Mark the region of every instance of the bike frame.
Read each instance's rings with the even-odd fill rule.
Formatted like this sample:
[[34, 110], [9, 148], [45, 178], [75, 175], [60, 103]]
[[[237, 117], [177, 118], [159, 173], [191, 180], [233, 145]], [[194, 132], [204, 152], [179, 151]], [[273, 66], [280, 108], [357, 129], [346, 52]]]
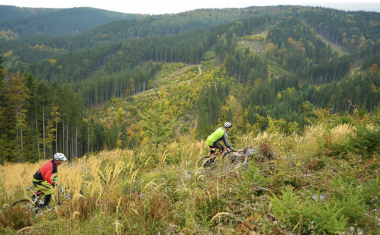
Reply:
[[[228, 149], [230, 148], [225, 148], [222, 150], [223, 149], [219, 149], [219, 153], [218, 154], [214, 154], [214, 156], [207, 157], [209, 156], [204, 157], [198, 162], [197, 166], [202, 166], [202, 167], [208, 162], [212, 159], [216, 160], [218, 156], [221, 156], [223, 162], [226, 156], [229, 156], [226, 158], [228, 158], [232, 161], [234, 160], [230, 158], [230, 153], [235, 151], [232, 151]], [[202, 165], [199, 164], [202, 163]]]
[[[64, 195], [64, 196], [66, 200], [70, 200], [72, 198], [70, 194], [67, 193], [61, 185], [59, 185], [57, 186], [58, 190], [58, 203], [61, 204], [60, 200], [59, 199], [60, 194]], [[33, 192], [36, 197], [35, 201], [33, 202], [35, 203], [40, 199], [43, 194], [44, 196], [44, 193], [40, 191], [41, 192], [37, 194], [37, 193], [33, 191]], [[34, 186], [30, 186], [32, 187], [25, 188], [25, 191], [33, 190], [32, 189], [36, 187]]]

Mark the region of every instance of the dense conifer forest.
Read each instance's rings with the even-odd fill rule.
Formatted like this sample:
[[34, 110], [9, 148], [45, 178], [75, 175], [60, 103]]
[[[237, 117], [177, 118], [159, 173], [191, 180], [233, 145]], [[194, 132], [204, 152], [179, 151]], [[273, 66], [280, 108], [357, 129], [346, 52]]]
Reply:
[[11, 40], [16, 38], [21, 39], [36, 35], [49, 35], [53, 36], [64, 35], [70, 35], [88, 30], [89, 29], [106, 23], [112, 21], [127, 19], [132, 19], [146, 16], [147, 15], [131, 14], [127, 14], [91, 8], [54, 9], [35, 8], [21, 8], [9, 6], [0, 6], [0, 16], [1, 14], [0, 25], [1, 37], [7, 40]]
[[[71, 19], [88, 14], [102, 14], [116, 18], [140, 16], [124, 15], [85, 8], [65, 9], [21, 18], [1, 22], [9, 28], [1, 30], [2, 83], [1, 92], [1, 161], [36, 161], [58, 150], [67, 152], [70, 157], [78, 157], [95, 150], [115, 148], [119, 145], [128, 148], [138, 145], [145, 139], [138, 112], [149, 108], [135, 94], [154, 89], [166, 89], [169, 93], [166, 101], [168, 116], [187, 120], [181, 122], [182, 129], [195, 132], [198, 138], [203, 138], [226, 118], [237, 124], [236, 134], [264, 131], [272, 120], [277, 122], [280, 129], [286, 133], [299, 132], [315, 118], [315, 111], [319, 109], [330, 109], [332, 113], [352, 113], [356, 106], [372, 112], [379, 106], [379, 91], [378, 67], [380, 62], [379, 23], [379, 14], [370, 12], [347, 12], [324, 8], [285, 6], [273, 7], [253, 7], [242, 9], [204, 9], [169, 15], [163, 15], [113, 21], [76, 34], [63, 30], [64, 36], [48, 36], [25, 34], [18, 25], [23, 19], [43, 29], [46, 23], [59, 24], [53, 20], [39, 17], [66, 18], [61, 26], [70, 27]], [[162, 85], [168, 70], [176, 64], [187, 69], [190, 88], [174, 97], [169, 90], [178, 89], [176, 84]], [[117, 115], [105, 124], [93, 117], [107, 117], [114, 112], [100, 112], [110, 105], [118, 109]], [[259, 44], [264, 53], [238, 45], [243, 41]], [[344, 48], [345, 53], [335, 49], [334, 45]], [[131, 100], [136, 104], [129, 108]], [[151, 97], [156, 101], [162, 97]], [[196, 77], [202, 81], [193, 82]], [[173, 133], [172, 138], [179, 135]]]
[[[349, 12], [319, 7], [285, 6], [252, 7], [237, 9], [200, 9], [176, 14], [152, 15], [125, 14], [90, 8], [56, 9], [40, 9], [0, 6], [0, 196], [0, 233], [123, 234], [376, 234], [380, 227], [379, 213], [380, 193], [379, 157], [380, 135], [380, 13], [359, 11]], [[26, 196], [25, 185], [42, 164], [56, 152], [63, 152], [68, 158], [70, 163], [60, 167], [60, 182], [74, 193], [73, 201], [40, 217], [24, 211], [22, 207], [9, 207], [14, 201]], [[210, 151], [204, 140], [227, 120], [234, 125], [228, 133], [230, 143], [244, 155], [250, 149], [257, 149], [248, 162], [220, 166], [214, 171], [206, 171], [196, 163]]]

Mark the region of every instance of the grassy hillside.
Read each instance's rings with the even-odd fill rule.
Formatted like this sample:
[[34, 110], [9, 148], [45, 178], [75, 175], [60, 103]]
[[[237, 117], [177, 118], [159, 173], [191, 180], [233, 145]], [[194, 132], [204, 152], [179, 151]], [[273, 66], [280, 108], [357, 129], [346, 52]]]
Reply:
[[259, 146], [263, 152], [270, 150], [276, 152], [277, 158], [268, 162], [261, 158], [251, 159], [248, 165], [242, 166], [237, 165], [228, 171], [218, 169], [208, 172], [196, 167], [197, 161], [208, 152], [205, 141], [195, 141], [191, 135], [186, 135], [164, 146], [155, 147], [147, 145], [131, 150], [117, 150], [94, 153], [59, 167], [59, 181], [62, 185], [67, 186], [76, 194], [82, 189], [84, 193], [83, 199], [77, 194], [72, 202], [36, 218], [32, 215], [23, 213], [20, 208], [8, 208], [12, 202], [26, 196], [23, 188], [30, 185], [32, 175], [45, 161], [34, 164], [8, 164], [0, 167], [1, 194], [0, 231], [7, 234], [28, 233], [91, 234], [105, 233], [138, 234], [154, 233], [175, 234], [181, 233], [190, 234], [249, 234], [253, 232], [261, 234], [334, 234], [338, 233], [347, 234], [376, 234], [380, 227], [379, 215], [380, 182], [378, 144], [373, 153], [366, 152], [368, 145], [360, 140], [365, 133], [379, 137], [379, 112], [373, 116], [347, 116], [353, 120], [353, 125], [341, 124], [335, 125], [338, 116], [321, 117], [318, 124], [307, 127], [302, 134], [285, 135], [270, 128], [265, 132], [258, 135], [251, 133], [236, 138], [232, 144], [238, 150], [250, 145]]
[[[1, 45], [5, 50], [3, 67], [0, 63], [0, 158], [0, 233], [121, 234], [376, 234], [379, 229], [380, 153], [380, 85], [378, 25], [380, 13], [351, 13], [318, 8], [282, 6], [276, 7], [212, 10], [206, 9], [178, 14], [111, 22], [72, 36], [58, 37], [41, 36], [7, 42]], [[46, 154], [50, 156], [57, 148], [69, 157], [70, 163], [59, 168], [59, 182], [75, 194], [74, 201], [38, 217], [8, 206], [17, 199], [27, 197], [24, 187], [30, 186], [31, 177], [44, 161], [36, 162]], [[235, 149], [241, 150], [249, 146], [259, 147], [261, 155], [254, 155], [248, 164], [227, 164], [209, 172], [195, 166], [199, 159], [207, 154], [206, 137], [226, 121], [230, 121], [234, 126], [229, 133], [229, 139]], [[273, 152], [277, 156], [270, 160], [260, 156]], [[78, 193], [80, 189], [84, 192], [83, 199]], [[33, 74], [22, 75], [25, 70]]]

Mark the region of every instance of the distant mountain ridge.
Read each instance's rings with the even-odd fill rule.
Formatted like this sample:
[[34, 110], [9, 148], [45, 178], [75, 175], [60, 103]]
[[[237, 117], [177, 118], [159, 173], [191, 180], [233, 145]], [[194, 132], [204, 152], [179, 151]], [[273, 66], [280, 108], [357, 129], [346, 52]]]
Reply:
[[29, 17], [31, 16], [42, 15], [50, 13], [61, 9], [47, 8], [35, 8], [21, 7], [5, 5], [0, 5], [0, 22], [5, 21], [21, 18]]
[[[169, 125], [179, 139], [190, 135], [196, 138], [205, 137], [228, 119], [235, 125], [231, 140], [244, 133], [255, 134], [265, 130], [276, 131], [289, 135], [300, 133], [311, 123], [318, 123], [319, 116], [330, 120], [331, 115], [338, 113], [349, 113], [361, 118], [364, 114], [361, 107], [371, 112], [379, 107], [380, 95], [380, 14], [372, 12], [348, 12], [322, 8], [294, 6], [252, 7], [242, 9], [205, 9], [170, 15], [149, 16], [136, 19], [113, 21], [74, 35], [56, 36], [38, 35], [21, 39], [0, 40], [0, 62], [6, 73], [0, 73], [1, 120], [0, 125], [2, 158], [11, 161], [19, 160], [20, 142], [25, 144], [25, 160], [35, 160], [42, 148], [41, 138], [45, 138], [47, 146], [54, 146], [47, 152], [50, 156], [55, 144], [60, 149], [71, 149], [70, 156], [75, 156], [74, 149], [79, 147], [79, 154], [103, 149], [130, 148], [148, 143], [146, 127], [149, 121], [159, 116], [155, 126]], [[334, 125], [350, 124], [352, 119], [347, 118], [335, 121]], [[333, 143], [329, 142], [326, 146], [334, 146], [326, 153], [331, 154], [336, 150]], [[15, 98], [24, 106], [15, 110]], [[57, 139], [51, 137], [55, 125]], [[156, 144], [160, 136], [152, 136]], [[25, 124], [18, 130], [19, 121]], [[160, 130], [150, 133], [165, 133]], [[330, 141], [328, 136], [320, 138]], [[67, 22], [63, 22], [61, 27], [65, 27]]]
[[[121, 13], [98, 9], [85, 7], [64, 9], [46, 9], [22, 8], [7, 6], [0, 6], [0, 31], [7, 32], [11, 31], [19, 39], [37, 35], [45, 35], [54, 36], [71, 35], [75, 33], [86, 31], [92, 28], [112, 21], [138, 18], [147, 16], [140, 14], [131, 14]], [[18, 16], [10, 19], [12, 14]], [[19, 12], [26, 12], [23, 14], [17, 13]]]

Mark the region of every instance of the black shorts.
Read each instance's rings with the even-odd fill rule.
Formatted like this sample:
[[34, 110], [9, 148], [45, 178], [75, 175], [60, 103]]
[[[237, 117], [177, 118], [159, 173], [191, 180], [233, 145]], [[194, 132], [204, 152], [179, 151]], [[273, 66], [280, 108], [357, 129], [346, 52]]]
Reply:
[[222, 152], [224, 149], [224, 148], [219, 142], [215, 142], [214, 141], [213, 146], [209, 146], [210, 150], [210, 153], [213, 154], [215, 153], [216, 149], [218, 149]]

